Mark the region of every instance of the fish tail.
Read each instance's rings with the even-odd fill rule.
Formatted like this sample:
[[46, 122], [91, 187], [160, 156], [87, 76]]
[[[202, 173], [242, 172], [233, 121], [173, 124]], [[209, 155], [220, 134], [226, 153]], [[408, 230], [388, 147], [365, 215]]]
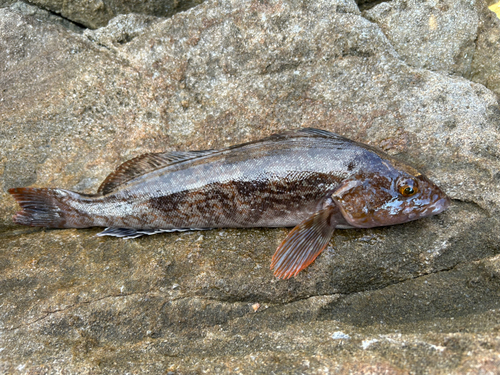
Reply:
[[84, 197], [79, 194], [63, 189], [33, 188], [14, 188], [7, 190], [23, 209], [13, 216], [13, 221], [18, 224], [30, 226], [57, 228], [64, 228], [87, 227], [92, 225], [88, 217], [72, 207], [69, 203]]

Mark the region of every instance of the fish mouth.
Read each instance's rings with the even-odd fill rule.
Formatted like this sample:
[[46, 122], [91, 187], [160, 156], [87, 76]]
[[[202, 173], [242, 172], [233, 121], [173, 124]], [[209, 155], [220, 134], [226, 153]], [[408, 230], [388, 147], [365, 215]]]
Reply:
[[[407, 221], [411, 221], [439, 214], [444, 211], [449, 207], [451, 203], [451, 199], [447, 196], [443, 196], [435, 201], [431, 204], [427, 206], [424, 210], [420, 211], [420, 213], [416, 212], [410, 212], [407, 216]], [[411, 208], [408, 209], [411, 211]]]
[[440, 213], [446, 210], [451, 204], [451, 200], [449, 197], [445, 196], [438, 200], [428, 208], [427, 213], [427, 214], [431, 215], [435, 215]]

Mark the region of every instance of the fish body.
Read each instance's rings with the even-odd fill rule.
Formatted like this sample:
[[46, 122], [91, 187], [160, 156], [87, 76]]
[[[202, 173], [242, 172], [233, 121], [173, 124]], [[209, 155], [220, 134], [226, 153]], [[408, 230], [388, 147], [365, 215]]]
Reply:
[[85, 195], [62, 189], [17, 188], [8, 190], [24, 209], [14, 216], [14, 222], [25, 225], [61, 228], [108, 227], [100, 234], [129, 238], [166, 231], [230, 227], [235, 228], [258, 227], [295, 227], [279, 247], [273, 258], [272, 267], [278, 277], [289, 277], [296, 274], [312, 262], [327, 245], [335, 228], [365, 228], [403, 223], [439, 213], [448, 207], [450, 200], [440, 189], [415, 169], [374, 148], [322, 130], [308, 128], [274, 135], [263, 139], [219, 150], [172, 152], [142, 155], [123, 164], [105, 180], [95, 195]]

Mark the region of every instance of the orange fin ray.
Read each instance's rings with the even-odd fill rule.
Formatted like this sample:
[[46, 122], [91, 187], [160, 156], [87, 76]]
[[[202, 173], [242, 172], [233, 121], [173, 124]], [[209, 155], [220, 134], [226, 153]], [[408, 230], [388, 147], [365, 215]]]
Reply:
[[273, 256], [270, 269], [274, 269], [274, 275], [279, 278], [289, 278], [296, 275], [302, 270], [312, 263], [316, 258], [327, 246], [333, 234], [336, 223], [332, 219], [337, 210], [336, 206], [330, 206], [317, 212], [294, 228], [288, 235], [278, 248]]

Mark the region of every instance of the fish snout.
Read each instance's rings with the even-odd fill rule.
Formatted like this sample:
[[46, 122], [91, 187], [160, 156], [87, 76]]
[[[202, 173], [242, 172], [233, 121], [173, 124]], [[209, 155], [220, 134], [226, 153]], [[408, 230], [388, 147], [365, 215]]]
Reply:
[[438, 210], [440, 211], [435, 213], [437, 213], [441, 212], [447, 209], [451, 204], [451, 199], [447, 196], [446, 196], [442, 198], [437, 202], [436, 203], [436, 208], [440, 209]]
[[443, 197], [435, 201], [427, 210], [426, 215], [430, 216], [431, 215], [435, 215], [440, 213], [446, 210], [451, 204], [451, 200], [448, 196], [444, 195]]

